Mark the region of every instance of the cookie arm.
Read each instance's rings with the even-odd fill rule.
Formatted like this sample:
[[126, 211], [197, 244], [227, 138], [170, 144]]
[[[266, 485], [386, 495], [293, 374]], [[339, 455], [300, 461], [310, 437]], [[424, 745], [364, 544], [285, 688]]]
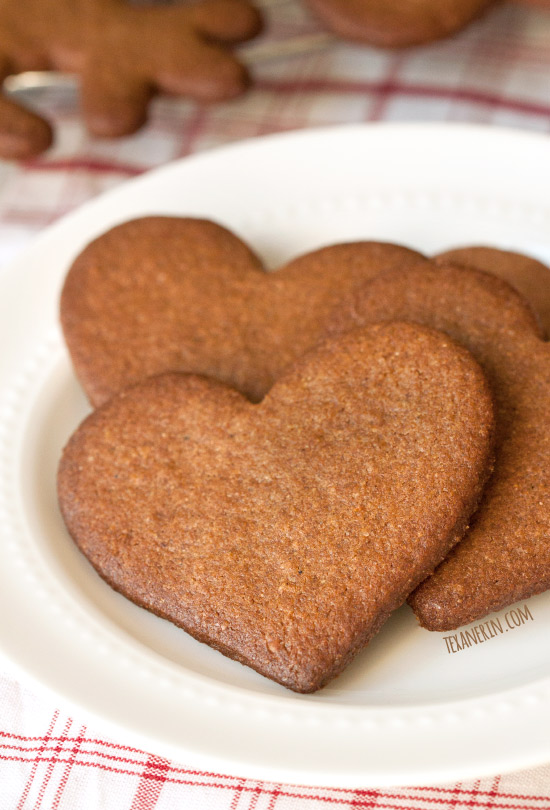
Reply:
[[99, 65], [92, 61], [81, 75], [81, 103], [83, 115], [88, 129], [92, 134], [102, 137], [117, 137], [131, 134], [139, 129], [147, 120], [147, 107], [154, 89], [146, 80], [134, 75], [121, 75], [120, 70], [105, 63]]
[[250, 82], [247, 69], [239, 61], [220, 46], [197, 40], [186, 52], [182, 52], [178, 66], [168, 66], [160, 68], [156, 76], [158, 87], [167, 93], [191, 98], [198, 101], [214, 102], [235, 97], [245, 91]]
[[[6, 159], [25, 159], [36, 155], [44, 151], [51, 145], [53, 138], [52, 130], [48, 122], [35, 113], [27, 109], [4, 95], [0, 93], [0, 156]], [[8, 59], [0, 56], [0, 85], [12, 71]]]
[[199, 101], [214, 102], [237, 96], [249, 86], [248, 71], [235, 55], [227, 51], [227, 45], [245, 41], [256, 35], [261, 27], [261, 16], [247, 0], [207, 0], [190, 6], [178, 6], [142, 10], [143, 19], [148, 18], [150, 26], [154, 27], [156, 40], [163, 45], [149, 55], [152, 77], [159, 89], [171, 94], [187, 96]]
[[207, 0], [188, 9], [193, 26], [206, 37], [225, 43], [237, 43], [251, 39], [261, 31], [262, 25], [261, 16], [257, 9], [246, 0]]

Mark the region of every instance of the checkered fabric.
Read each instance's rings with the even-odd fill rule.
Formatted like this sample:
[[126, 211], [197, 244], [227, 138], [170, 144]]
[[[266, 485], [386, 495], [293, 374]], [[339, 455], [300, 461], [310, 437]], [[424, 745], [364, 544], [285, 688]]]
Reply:
[[[269, 30], [256, 42], [243, 48], [255, 81], [250, 93], [238, 100], [207, 107], [180, 100], [159, 99], [153, 106], [150, 124], [136, 136], [115, 141], [93, 140], [85, 134], [78, 117], [76, 92], [65, 84], [26, 91], [26, 98], [55, 122], [57, 139], [54, 149], [39, 158], [19, 165], [0, 164], [0, 269], [41, 229], [85, 201], [128, 178], [173, 159], [233, 141], [270, 133], [340, 123], [374, 121], [463, 121], [550, 131], [550, 12], [504, 3], [452, 40], [394, 53], [342, 43], [325, 36], [319, 25], [296, 0], [264, 0]], [[106, 737], [34, 694], [6, 673], [0, 676], [0, 810], [175, 810], [313, 810], [333, 805], [342, 808], [378, 808], [390, 810], [460, 810], [464, 808], [494, 808], [498, 810], [550, 810], [550, 765], [532, 771], [448, 786], [373, 790], [319, 789], [256, 782], [215, 773], [199, 772]], [[294, 54], [289, 46], [291, 40], [298, 45]]]
[[328, 810], [332, 807], [337, 810], [547, 810], [550, 806], [550, 765], [534, 770], [445, 786], [426, 786], [411, 788], [364, 789], [320, 788], [260, 782], [212, 772], [200, 772], [105, 736], [70, 717], [8, 678], [0, 678], [0, 809], [6, 810]]

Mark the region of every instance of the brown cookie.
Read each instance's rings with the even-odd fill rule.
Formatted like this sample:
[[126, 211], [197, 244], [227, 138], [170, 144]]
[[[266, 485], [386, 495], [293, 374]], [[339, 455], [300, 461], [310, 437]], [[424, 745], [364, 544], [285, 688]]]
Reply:
[[491, 5], [496, 0], [305, 0], [312, 9], [330, 29], [343, 38], [384, 47], [401, 47], [426, 43], [449, 36], [464, 27]]
[[550, 337], [550, 268], [538, 261], [526, 255], [483, 246], [458, 248], [443, 253], [433, 259], [440, 264], [451, 263], [457, 265], [476, 268], [489, 272], [502, 278], [518, 290], [527, 300], [539, 318], [546, 335]]
[[60, 506], [70, 534], [106, 582], [135, 602], [174, 623], [201, 640], [293, 690], [313, 692], [339, 673], [461, 536], [489, 471], [492, 440], [492, 399], [481, 370], [470, 354], [440, 333], [414, 325], [392, 324], [359, 330], [328, 343], [302, 358], [257, 406], [221, 383], [192, 375], [163, 374], [123, 392], [91, 414], [70, 439], [60, 465], [58, 483]]
[[444, 265], [438, 267], [428, 262], [413, 268], [388, 272], [374, 280], [354, 295], [334, 318], [334, 332], [358, 325], [404, 319], [440, 329], [469, 349], [485, 371], [495, 396], [497, 409], [495, 467], [469, 531], [461, 542], [435, 572], [411, 597], [410, 602], [422, 625], [432, 630], [449, 630], [481, 618], [488, 613], [547, 589], [550, 585], [550, 384], [550, 345], [543, 341], [535, 318], [526, 302], [505, 282], [481, 271]]
[[290, 363], [313, 346], [323, 333], [325, 323], [335, 303], [348, 291], [389, 267], [420, 261], [421, 255], [398, 246], [374, 243], [332, 246], [300, 257], [275, 273], [265, 273], [260, 261], [242, 241], [225, 229], [208, 221], [181, 218], [151, 217], [125, 223], [97, 239], [77, 258], [67, 277], [61, 297], [61, 322], [76, 372], [93, 405], [104, 403], [112, 394], [151, 375], [166, 371], [184, 371], [208, 375], [232, 385], [255, 401], [261, 398]]
[[546, 10], [550, 10], [550, 0], [515, 0], [515, 2], [522, 4], [520, 5], [525, 5], [535, 7]]
[[[259, 32], [260, 24], [259, 14], [247, 0], [204, 0], [188, 5], [134, 5], [124, 0], [10, 0], [0, 0], [0, 83], [8, 76], [30, 70], [59, 70], [78, 74], [81, 82], [82, 107], [86, 124], [93, 135], [118, 136], [132, 133], [145, 122], [149, 100], [156, 91], [187, 96], [197, 100], [214, 101], [231, 97], [243, 91], [247, 84], [247, 71], [223, 46], [251, 38]], [[0, 96], [0, 158], [24, 158], [39, 153], [50, 145], [53, 136], [49, 124], [14, 101]]]

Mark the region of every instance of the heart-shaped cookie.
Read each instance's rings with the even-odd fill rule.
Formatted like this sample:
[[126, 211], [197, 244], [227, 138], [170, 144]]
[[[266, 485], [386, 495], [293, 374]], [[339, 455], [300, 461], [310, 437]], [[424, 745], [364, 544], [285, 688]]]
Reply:
[[114, 393], [153, 374], [169, 371], [184, 371], [208, 375], [231, 385], [257, 402], [290, 363], [318, 342], [332, 307], [348, 292], [389, 267], [421, 261], [419, 253], [398, 246], [368, 242], [334, 246], [307, 254], [274, 273], [266, 273], [260, 261], [240, 239], [212, 222], [184, 218], [150, 217], [124, 223], [98, 238], [77, 258], [69, 272], [61, 295], [61, 321], [75, 370], [93, 406], [104, 402]]
[[164, 374], [124, 391], [89, 416], [68, 442], [59, 468], [58, 487], [61, 510], [71, 536], [104, 579], [130, 599], [187, 630], [190, 634], [288, 687], [303, 692], [314, 691], [338, 674], [461, 536], [488, 474], [492, 441], [492, 400], [483, 374], [469, 353], [441, 334], [415, 325], [393, 324], [362, 329], [325, 344], [301, 359], [258, 406], [219, 382], [192, 375]]
[[546, 335], [550, 337], [550, 268], [532, 257], [520, 253], [483, 246], [469, 246], [450, 250], [436, 256], [434, 260], [439, 264], [451, 264], [484, 270], [498, 276], [506, 281], [519, 291], [529, 303], [539, 318]]
[[482, 618], [488, 613], [547, 589], [550, 583], [550, 345], [542, 340], [538, 325], [527, 303], [507, 283], [488, 274], [472, 269], [427, 263], [399, 271], [391, 271], [375, 279], [352, 297], [340, 313], [335, 313], [335, 332], [348, 329], [351, 323], [361, 325], [403, 319], [441, 329], [470, 350], [485, 371], [495, 395], [497, 409], [495, 467], [469, 531], [460, 543], [429, 579], [418, 588], [410, 601], [422, 625], [433, 630], [449, 630]]

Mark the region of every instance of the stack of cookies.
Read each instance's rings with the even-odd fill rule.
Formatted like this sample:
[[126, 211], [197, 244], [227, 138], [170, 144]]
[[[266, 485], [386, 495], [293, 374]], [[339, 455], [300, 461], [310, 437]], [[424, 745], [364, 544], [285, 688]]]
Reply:
[[[274, 273], [266, 273], [259, 258], [237, 237], [213, 222], [186, 218], [148, 217], [117, 226], [86, 247], [68, 272], [61, 299], [61, 322], [75, 372], [95, 409], [75, 432], [63, 452], [57, 480], [61, 510], [71, 536], [100, 575], [117, 591], [220, 651], [293, 690], [312, 693], [337, 675], [407, 599], [423, 627], [446, 631], [550, 587], [550, 351], [541, 327], [550, 325], [549, 270], [530, 258], [487, 248], [462, 249], [430, 260], [402, 246], [371, 242], [335, 245], [301, 256]], [[527, 301], [534, 295], [538, 316]]]

